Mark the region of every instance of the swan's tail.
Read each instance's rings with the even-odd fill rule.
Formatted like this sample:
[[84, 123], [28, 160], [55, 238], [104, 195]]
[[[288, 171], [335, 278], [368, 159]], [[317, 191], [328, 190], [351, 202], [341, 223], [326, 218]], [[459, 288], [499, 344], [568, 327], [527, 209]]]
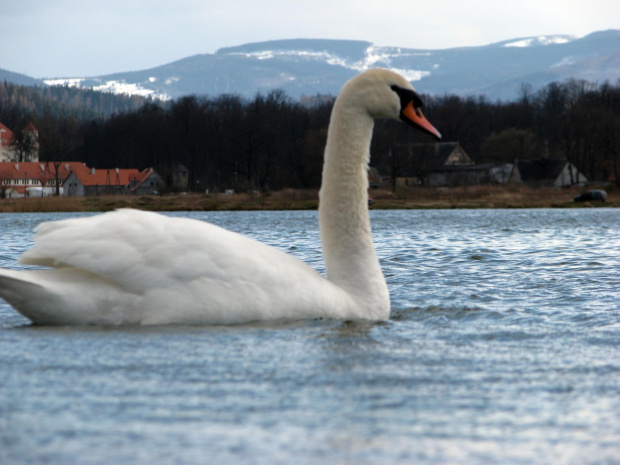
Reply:
[[19, 271], [3, 269], [0, 269], [0, 297], [6, 301], [17, 310], [31, 320], [36, 321], [40, 319], [40, 309], [45, 307], [45, 302], [48, 298], [49, 294], [45, 288], [34, 281], [32, 272]]
[[135, 301], [141, 297], [127, 292], [117, 285], [104, 280], [95, 275], [70, 267], [64, 267], [59, 269], [47, 270], [14, 270], [0, 269], [0, 297], [35, 324], [46, 325], [81, 325], [96, 324], [101, 325], [140, 324], [142, 315], [140, 308]]

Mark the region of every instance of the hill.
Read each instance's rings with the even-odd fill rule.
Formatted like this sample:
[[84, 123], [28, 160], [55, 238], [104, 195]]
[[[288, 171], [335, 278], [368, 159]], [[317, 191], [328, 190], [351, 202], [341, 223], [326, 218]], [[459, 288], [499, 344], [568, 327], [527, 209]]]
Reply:
[[28, 86], [44, 86], [46, 85], [44, 81], [30, 77], [26, 75], [10, 71], [0, 68], [0, 82], [4, 82], [21, 85]]

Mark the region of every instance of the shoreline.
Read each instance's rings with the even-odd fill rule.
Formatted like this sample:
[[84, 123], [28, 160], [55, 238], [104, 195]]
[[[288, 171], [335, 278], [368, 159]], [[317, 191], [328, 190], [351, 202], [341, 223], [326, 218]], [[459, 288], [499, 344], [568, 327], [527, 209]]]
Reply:
[[[0, 213], [37, 212], [103, 212], [121, 208], [133, 208], [152, 211], [248, 211], [271, 210], [314, 210], [318, 208], [318, 190], [299, 190], [287, 189], [282, 191], [262, 194], [251, 193], [241, 194], [176, 194], [157, 196], [54, 197], [12, 199], [0, 199]], [[607, 201], [573, 202], [574, 196], [588, 189], [580, 188], [555, 188], [543, 187], [539, 188], [504, 186], [471, 186], [467, 187], [437, 188], [416, 188], [395, 193], [385, 190], [369, 190], [369, 196], [374, 201], [369, 209], [487, 209], [554, 208], [588, 208], [595, 207], [616, 208], [620, 207], [620, 189], [609, 188]]]

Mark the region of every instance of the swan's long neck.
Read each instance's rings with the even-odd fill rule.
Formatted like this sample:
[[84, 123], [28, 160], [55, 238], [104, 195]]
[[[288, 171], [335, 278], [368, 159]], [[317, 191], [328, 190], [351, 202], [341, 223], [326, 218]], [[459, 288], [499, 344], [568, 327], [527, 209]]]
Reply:
[[320, 193], [319, 219], [325, 264], [328, 279], [345, 290], [357, 301], [362, 317], [379, 316], [386, 319], [389, 314], [389, 293], [373, 246], [368, 208], [368, 175], [369, 151], [374, 123], [373, 118], [364, 110], [358, 106], [339, 99], [335, 103], [331, 117], [325, 154], [322, 185]]

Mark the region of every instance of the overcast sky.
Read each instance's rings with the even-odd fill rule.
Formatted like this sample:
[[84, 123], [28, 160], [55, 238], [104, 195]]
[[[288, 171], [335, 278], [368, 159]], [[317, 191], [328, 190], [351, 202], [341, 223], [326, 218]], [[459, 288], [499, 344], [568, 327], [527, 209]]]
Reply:
[[82, 77], [146, 69], [199, 53], [214, 53], [218, 48], [268, 40], [298, 38], [321, 38], [366, 40], [378, 45], [433, 49], [480, 45], [527, 36], [562, 34], [581, 36], [599, 30], [620, 29], [620, 1], [616, 0], [385, 0], [321, 0], [305, 1], [241, 0], [0, 0], [0, 68], [37, 77]]

